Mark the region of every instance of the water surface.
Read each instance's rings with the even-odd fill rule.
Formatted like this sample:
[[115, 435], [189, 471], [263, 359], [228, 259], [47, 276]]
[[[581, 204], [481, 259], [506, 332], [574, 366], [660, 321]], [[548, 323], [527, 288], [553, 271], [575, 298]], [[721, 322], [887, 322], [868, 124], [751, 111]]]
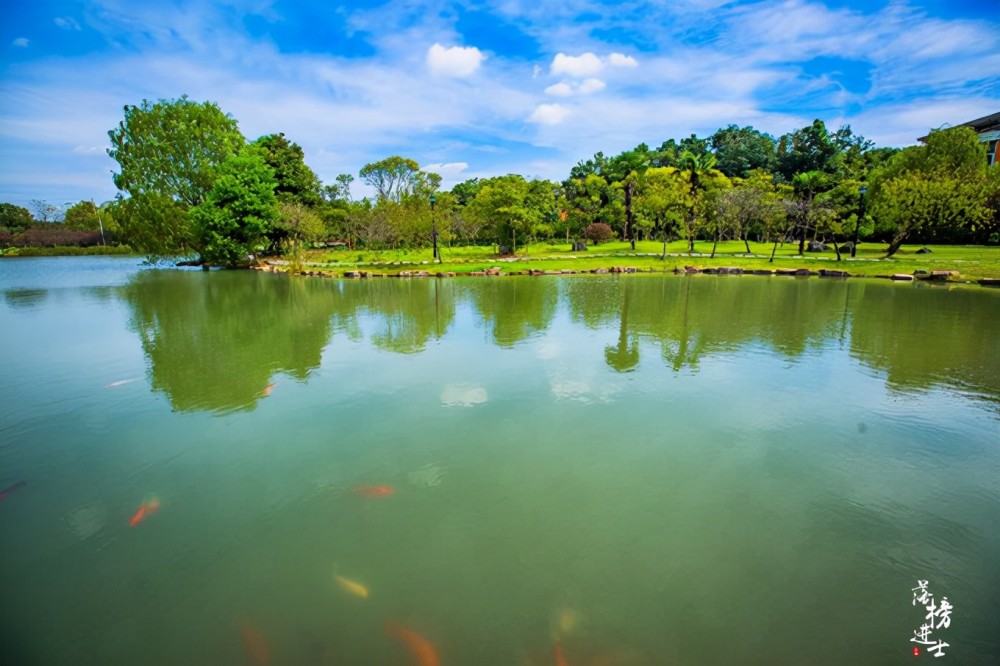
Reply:
[[[432, 642], [444, 664], [553, 664], [557, 648], [569, 664], [912, 663], [913, 635], [926, 612], [911, 601], [918, 579], [954, 606], [950, 626], [935, 631], [950, 663], [989, 664], [1000, 653], [1000, 292], [858, 281], [714, 276], [665, 276], [337, 281], [257, 274], [143, 269], [134, 259], [75, 258], [1, 261], [0, 489], [16, 485], [0, 503], [0, 663], [210, 664], [415, 664], [397, 625]], [[138, 508], [154, 497], [161, 507], [130, 527]], [[365, 587], [366, 599], [337, 581], [337, 576]]]

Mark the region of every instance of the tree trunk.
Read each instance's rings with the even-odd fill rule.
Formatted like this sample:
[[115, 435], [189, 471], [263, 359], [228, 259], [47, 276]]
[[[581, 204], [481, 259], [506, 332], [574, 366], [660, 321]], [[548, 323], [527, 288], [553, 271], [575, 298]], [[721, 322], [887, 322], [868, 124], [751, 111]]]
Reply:
[[833, 237], [833, 244], [835, 251], [837, 259], [836, 259], [839, 263], [841, 260], [841, 255], [838, 242], [837, 241], [835, 234]]
[[905, 239], [905, 234], [900, 236], [895, 236], [891, 242], [888, 249], [886, 255], [882, 258], [888, 258], [895, 254], [899, 250]]
[[710, 258], [714, 258], [716, 251], [717, 245], [719, 241], [719, 235], [720, 234], [716, 233], [713, 244], [711, 253]]
[[773, 263], [773, 261], [778, 245], [778, 240], [775, 240], [771, 255], [769, 261], [769, 263]]
[[751, 250], [749, 246], [748, 239], [748, 234], [744, 234], [744, 238], [743, 239], [745, 243], [746, 249], [747, 254], [751, 254]]
[[626, 224], [626, 234], [631, 244], [632, 251], [635, 251], [635, 238], [634, 217], [632, 207], [632, 196], [633, 184], [630, 180], [626, 185], [625, 190]]

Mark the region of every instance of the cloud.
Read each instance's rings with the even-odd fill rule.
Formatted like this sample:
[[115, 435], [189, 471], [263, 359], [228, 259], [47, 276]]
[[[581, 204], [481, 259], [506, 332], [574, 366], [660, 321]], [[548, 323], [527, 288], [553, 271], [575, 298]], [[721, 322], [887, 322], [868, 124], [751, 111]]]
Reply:
[[63, 29], [77, 31], [81, 31], [81, 26], [73, 17], [56, 17], [53, 22], [59, 27]]
[[554, 58], [550, 67], [550, 74], [557, 75], [563, 74], [576, 77], [583, 77], [595, 74], [601, 71], [603, 64], [600, 58], [593, 53], [588, 52], [578, 56], [570, 56], [560, 52]]
[[438, 43], [436, 43], [428, 49], [426, 58], [428, 66], [434, 75], [449, 77], [465, 77], [474, 73], [479, 67], [485, 57], [477, 47], [453, 47], [447, 48]]
[[78, 145], [73, 148], [72, 153], [79, 155], [100, 155], [102, 156], [106, 154], [106, 148], [102, 146], [92, 146]]
[[574, 94], [587, 95], [604, 89], [606, 85], [602, 80], [594, 78], [588, 78], [578, 84], [575, 84], [564, 81], [548, 86], [544, 91], [546, 95], [561, 97], [568, 97]]
[[468, 169], [469, 165], [465, 162], [454, 162], [450, 163], [427, 164], [422, 167], [423, 172], [436, 173], [443, 176], [448, 175], [456, 175], [461, 173]]
[[573, 91], [571, 86], [565, 82], [560, 82], [555, 84], [554, 84], [547, 87], [544, 92], [549, 95], [555, 96], [566, 97], [572, 95]]
[[563, 121], [572, 111], [559, 104], [540, 104], [534, 111], [528, 119], [531, 122], [544, 125], [557, 125]]
[[29, 39], [22, 37], [13, 40], [12, 45], [16, 47], [24, 48], [28, 47], [29, 43]]
[[602, 80], [594, 78], [588, 78], [581, 83], [578, 87], [578, 92], [581, 94], [588, 94], [599, 91], [605, 88], [606, 84]]
[[638, 63], [636, 59], [630, 56], [619, 53], [613, 53], [608, 57], [608, 61], [612, 66], [621, 67], [631, 67], [629, 68], [637, 67]]

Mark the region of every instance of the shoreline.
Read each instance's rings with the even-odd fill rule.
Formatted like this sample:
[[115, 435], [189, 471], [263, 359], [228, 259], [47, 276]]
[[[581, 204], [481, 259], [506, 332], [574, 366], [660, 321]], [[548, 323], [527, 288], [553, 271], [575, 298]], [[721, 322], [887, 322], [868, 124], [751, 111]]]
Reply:
[[682, 268], [659, 269], [617, 265], [587, 269], [530, 269], [505, 271], [499, 266], [492, 266], [484, 270], [460, 271], [401, 270], [394, 273], [354, 269], [337, 271], [314, 268], [293, 270], [286, 265], [265, 262], [261, 265], [251, 266], [250, 270], [295, 276], [335, 279], [424, 278], [491, 277], [594, 275], [648, 274], [759, 276], [804, 278], [817, 277], [831, 279], [859, 278], [905, 282], [1000, 287], [1000, 278], [961, 279], [960, 271], [953, 269], [918, 270], [913, 273], [874, 274], [853, 274], [846, 270], [800, 268], [748, 269], [732, 266], [719, 266], [701, 267], [686, 265]]

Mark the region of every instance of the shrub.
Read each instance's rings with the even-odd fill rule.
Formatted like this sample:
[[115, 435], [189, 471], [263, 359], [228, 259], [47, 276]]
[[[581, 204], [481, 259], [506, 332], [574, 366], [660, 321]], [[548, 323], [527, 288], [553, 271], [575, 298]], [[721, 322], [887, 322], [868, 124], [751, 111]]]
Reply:
[[592, 223], [586, 227], [583, 235], [595, 245], [610, 240], [613, 236], [613, 232], [609, 225], [602, 223]]

